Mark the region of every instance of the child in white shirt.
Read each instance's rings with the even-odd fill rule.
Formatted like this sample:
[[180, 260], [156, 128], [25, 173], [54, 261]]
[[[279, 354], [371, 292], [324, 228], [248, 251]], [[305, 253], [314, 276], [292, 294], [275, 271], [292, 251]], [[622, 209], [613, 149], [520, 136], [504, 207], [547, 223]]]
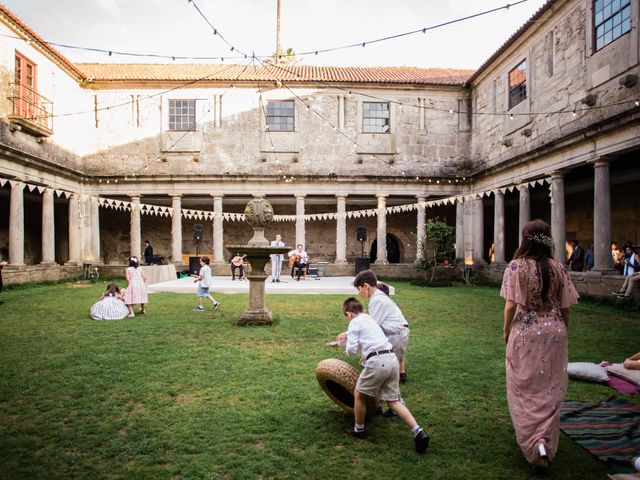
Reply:
[[368, 315], [364, 313], [364, 308], [358, 300], [352, 297], [343, 302], [343, 311], [349, 322], [346, 346], [346, 354], [350, 356], [360, 352], [364, 369], [360, 374], [354, 392], [354, 408], [355, 424], [345, 428], [345, 432], [357, 438], [366, 439], [368, 434], [364, 426], [366, 411], [366, 396], [374, 397], [387, 402], [390, 409], [410, 427], [414, 438], [415, 450], [419, 453], [424, 453], [429, 445], [429, 435], [419, 426], [409, 410], [401, 401], [399, 386], [399, 363], [390, 343], [379, 325]]
[[194, 309], [197, 311], [204, 311], [204, 308], [202, 304], [202, 299], [206, 297], [213, 303], [214, 311], [218, 309], [221, 304], [213, 298], [209, 291], [212, 281], [212, 275], [210, 265], [209, 267], [210, 260], [206, 255], [200, 258], [201, 268], [199, 274], [194, 276], [194, 282], [199, 282], [198, 287], [198, 300], [197, 298], [198, 306]]

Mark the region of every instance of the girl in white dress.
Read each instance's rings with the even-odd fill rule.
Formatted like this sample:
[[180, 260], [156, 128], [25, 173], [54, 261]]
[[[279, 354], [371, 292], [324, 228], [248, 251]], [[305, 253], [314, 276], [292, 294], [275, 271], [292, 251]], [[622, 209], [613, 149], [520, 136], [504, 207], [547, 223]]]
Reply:
[[110, 283], [107, 288], [107, 289], [97, 302], [91, 307], [91, 317], [95, 320], [119, 320], [123, 319], [129, 314], [129, 310], [123, 300], [123, 295], [116, 283]]
[[145, 313], [145, 305], [148, 301], [146, 286], [146, 278], [143, 271], [139, 267], [139, 262], [137, 257], [133, 256], [129, 258], [129, 266], [126, 270], [126, 277], [128, 284], [124, 294], [124, 300], [129, 310], [129, 317], [135, 317], [133, 306], [136, 304], [140, 304], [140, 309], [139, 314], [144, 315]]

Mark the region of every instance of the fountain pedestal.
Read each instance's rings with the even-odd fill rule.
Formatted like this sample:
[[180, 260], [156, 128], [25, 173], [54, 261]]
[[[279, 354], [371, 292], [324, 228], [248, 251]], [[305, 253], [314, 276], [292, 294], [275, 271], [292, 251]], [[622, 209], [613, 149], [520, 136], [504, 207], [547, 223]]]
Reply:
[[245, 245], [230, 245], [225, 248], [230, 252], [239, 253], [245, 256], [251, 267], [251, 271], [245, 275], [249, 282], [249, 308], [245, 311], [237, 322], [238, 326], [255, 325], [269, 325], [273, 323], [273, 313], [266, 307], [265, 298], [265, 282], [267, 275], [264, 270], [266, 264], [270, 259], [270, 254], [282, 254], [290, 251], [291, 247], [271, 247], [269, 242], [264, 235], [265, 226], [273, 219], [273, 210], [270, 203], [260, 197], [249, 202], [245, 209], [245, 219], [253, 228], [254, 234], [251, 240]]

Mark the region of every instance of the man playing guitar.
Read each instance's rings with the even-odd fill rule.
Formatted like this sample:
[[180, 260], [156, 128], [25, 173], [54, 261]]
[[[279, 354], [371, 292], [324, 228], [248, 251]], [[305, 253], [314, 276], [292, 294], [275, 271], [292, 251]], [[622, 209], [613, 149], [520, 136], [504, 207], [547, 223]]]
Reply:
[[307, 276], [308, 262], [308, 256], [304, 249], [303, 244], [298, 244], [296, 249], [289, 252], [288, 254], [289, 258], [289, 262], [292, 267], [291, 273], [292, 279], [294, 276], [294, 272], [297, 272], [297, 281], [300, 281], [300, 277], [304, 272], [304, 279], [306, 280]]
[[232, 280], [235, 280], [235, 272], [237, 268], [239, 270], [238, 279], [243, 281], [244, 277], [244, 259], [247, 255], [241, 255], [240, 253], [236, 253], [232, 255], [230, 260], [232, 276]]

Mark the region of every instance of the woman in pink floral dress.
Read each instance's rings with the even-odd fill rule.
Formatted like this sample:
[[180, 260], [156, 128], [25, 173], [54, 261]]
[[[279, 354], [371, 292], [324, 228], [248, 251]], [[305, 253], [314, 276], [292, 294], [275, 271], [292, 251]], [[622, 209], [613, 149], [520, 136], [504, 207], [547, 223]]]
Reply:
[[555, 456], [558, 447], [560, 406], [564, 398], [568, 381], [566, 368], [568, 359], [567, 331], [570, 306], [577, 303], [578, 295], [563, 265], [552, 258], [552, 241], [549, 225], [540, 220], [533, 220], [523, 227], [521, 245], [506, 269], [500, 294], [506, 301], [504, 312], [504, 338], [506, 345], [506, 379], [508, 404], [518, 443], [527, 461], [540, 469], [546, 469]]
[[128, 285], [124, 293], [124, 300], [130, 312], [128, 317], [135, 317], [133, 306], [136, 304], [140, 304], [140, 309], [139, 314], [144, 315], [145, 313], [145, 305], [148, 301], [148, 298], [146, 286], [146, 278], [143, 271], [139, 267], [139, 262], [137, 257], [133, 256], [129, 258], [129, 266], [126, 270], [126, 278], [128, 282]]

